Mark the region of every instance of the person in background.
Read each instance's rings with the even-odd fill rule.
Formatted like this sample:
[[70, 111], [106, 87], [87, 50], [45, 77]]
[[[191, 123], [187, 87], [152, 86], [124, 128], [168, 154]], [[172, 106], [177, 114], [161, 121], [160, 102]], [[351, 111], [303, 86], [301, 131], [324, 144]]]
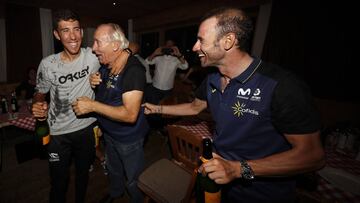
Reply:
[[149, 66], [143, 58], [139, 55], [140, 51], [140, 47], [138, 43], [134, 42], [130, 42], [129, 46], [131, 50], [132, 51], [134, 56], [138, 59], [145, 68], [146, 70], [146, 81], [147, 85], [151, 85], [152, 81], [152, 77], [151, 75]]
[[29, 67], [28, 67], [26, 76], [25, 76], [23, 81], [16, 87], [15, 92], [16, 90], [16, 95], [19, 99], [23, 99], [28, 100], [32, 98], [35, 92], [37, 67], [31, 66]]
[[148, 89], [146, 94], [150, 96], [146, 98], [147, 103], [148, 102], [157, 104], [165, 97], [170, 95], [172, 90], [174, 86], [174, 82], [177, 69], [185, 70], [188, 68], [188, 64], [184, 57], [180, 52], [178, 48], [172, 40], [167, 40], [164, 46], [158, 47], [150, 56], [145, 59], [146, 63], [150, 65], [155, 65], [153, 81], [152, 86]]
[[[188, 68], [188, 64], [184, 57], [180, 52], [178, 48], [172, 40], [167, 40], [164, 46], [159, 47], [149, 56], [145, 60], [147, 64], [151, 65], [155, 65], [154, 74], [153, 78], [152, 85], [147, 86], [145, 93], [145, 101], [155, 104], [159, 104], [163, 100], [170, 97], [173, 89], [177, 69], [185, 70]], [[147, 118], [152, 130], [154, 130], [159, 134], [163, 134], [164, 128], [163, 128], [166, 123], [165, 119], [157, 115], [148, 115]], [[172, 98], [169, 99], [172, 100]]]
[[110, 23], [101, 25], [95, 30], [93, 50], [102, 65], [98, 73], [92, 75], [91, 80], [92, 86], [97, 85], [96, 90], [96, 96], [95, 100], [89, 97], [79, 97], [73, 104], [73, 108], [77, 116], [81, 116], [93, 112], [98, 115], [98, 119], [105, 141], [106, 164], [109, 172], [110, 188], [109, 194], [102, 199], [101, 202], [110, 202], [119, 197], [124, 193], [126, 188], [130, 196], [131, 202], [143, 202], [143, 196], [137, 185], [138, 178], [144, 167], [144, 155], [143, 146], [144, 138], [148, 130], [148, 125], [145, 118], [144, 109], [141, 105], [143, 101], [143, 94], [146, 83], [145, 74], [145, 69], [136, 57], [129, 57], [127, 64], [118, 75], [109, 74], [112, 67], [111, 65], [121, 52], [122, 49], [127, 48], [129, 43], [121, 29], [117, 24]]
[[208, 107], [216, 124], [213, 138], [214, 158], [202, 165], [199, 170], [203, 170], [217, 183], [222, 185], [222, 202], [295, 202], [295, 179], [294, 175], [318, 169], [324, 165], [324, 153], [320, 139], [320, 122], [308, 87], [294, 75], [276, 65], [267, 63], [256, 57], [248, 54], [247, 49], [253, 28], [252, 23], [244, 12], [236, 8], [221, 8], [211, 11], [204, 16], [199, 27], [196, 42], [192, 50], [197, 53], [203, 67], [216, 66], [218, 71], [209, 75], [202, 83], [197, 91], [195, 100], [190, 103], [166, 106], [155, 105], [148, 103], [144, 104], [146, 114], [160, 113], [174, 115], [195, 115]]
[[[80, 23], [79, 17], [75, 12], [66, 9], [54, 12], [54, 37], [62, 43], [64, 50], [59, 53], [51, 55], [43, 59], [40, 63], [37, 74], [35, 93], [33, 98], [32, 113], [37, 120], [42, 120], [47, 119], [50, 129], [50, 141], [47, 146], [51, 185], [49, 201], [52, 203], [57, 202], [62, 203], [66, 202], [66, 195], [69, 179], [70, 165], [73, 158], [76, 170], [75, 185], [75, 202], [80, 203], [85, 202], [86, 193], [88, 182], [88, 175], [90, 164], [93, 162], [95, 154], [93, 124], [96, 119], [88, 114], [78, 118], [73, 111], [71, 104], [80, 96], [94, 97], [94, 93], [90, 85], [89, 80], [90, 73], [95, 72], [99, 69], [100, 65], [96, 57], [90, 48], [81, 48], [83, 33]], [[125, 64], [129, 54], [124, 51], [122, 55], [118, 57], [114, 74], [119, 69]], [[45, 96], [50, 91], [50, 103], [46, 103]]]

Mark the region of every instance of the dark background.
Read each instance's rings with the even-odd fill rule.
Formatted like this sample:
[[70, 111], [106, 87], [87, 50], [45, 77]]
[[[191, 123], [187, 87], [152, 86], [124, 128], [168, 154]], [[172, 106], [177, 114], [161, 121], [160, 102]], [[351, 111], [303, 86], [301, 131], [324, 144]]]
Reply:
[[[355, 61], [357, 52], [357, 44], [358, 32], [356, 27], [359, 23], [355, 20], [357, 12], [355, 4], [349, 1], [333, 2], [290, 1], [282, 0], [273, 0], [270, 21], [261, 58], [266, 61], [278, 64], [294, 72], [308, 83], [315, 97], [340, 101], [359, 101], [359, 95]], [[30, 66], [37, 66], [42, 58], [41, 47], [41, 39], [38, 8], [28, 6], [12, 4], [5, 4], [6, 12], [0, 15], [5, 17], [6, 21], [8, 82], [18, 82], [23, 78], [22, 73]], [[198, 65], [198, 59], [191, 50], [195, 42], [199, 18], [193, 20], [187, 25], [173, 25], [169, 28], [164, 26], [165, 39], [174, 39], [180, 49], [184, 54], [191, 65]], [[151, 54], [153, 50], [162, 44], [158, 31], [139, 32], [137, 40], [141, 43], [141, 54], [144, 58]], [[258, 6], [244, 9], [251, 12], [254, 21], [258, 10]], [[89, 18], [81, 19], [86, 24], [96, 24], [100, 22]], [[119, 23], [126, 31], [127, 27], [119, 19]], [[60, 51], [59, 46], [55, 45], [56, 50]]]

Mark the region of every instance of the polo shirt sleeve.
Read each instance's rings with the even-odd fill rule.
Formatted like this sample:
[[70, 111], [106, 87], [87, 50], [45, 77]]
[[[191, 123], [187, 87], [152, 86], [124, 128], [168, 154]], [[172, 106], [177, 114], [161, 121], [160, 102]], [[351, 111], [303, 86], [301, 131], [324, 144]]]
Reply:
[[195, 93], [195, 97], [201, 100], [202, 100], [206, 101], [207, 99], [207, 85], [208, 77], [206, 77], [202, 82], [198, 88], [197, 89]]
[[139, 62], [128, 67], [124, 76], [123, 84], [123, 88], [124, 92], [126, 92], [134, 90], [144, 91], [146, 83], [145, 69]]
[[271, 105], [272, 105], [272, 120], [274, 125], [280, 132], [290, 134], [296, 134], [311, 133], [316, 131], [320, 129], [321, 124], [320, 123], [319, 115], [316, 108], [310, 91], [308, 86], [304, 82], [294, 77], [289, 76], [279, 82], [275, 88]]

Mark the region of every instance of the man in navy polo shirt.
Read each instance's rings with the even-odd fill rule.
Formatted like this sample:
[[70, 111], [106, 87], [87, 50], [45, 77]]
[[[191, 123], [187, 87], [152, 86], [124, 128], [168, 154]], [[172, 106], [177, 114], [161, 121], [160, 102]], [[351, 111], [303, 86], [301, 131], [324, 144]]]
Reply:
[[266, 63], [260, 59], [249, 55], [246, 51], [253, 27], [251, 22], [244, 12], [235, 8], [221, 8], [211, 11], [203, 17], [198, 33], [198, 39], [193, 48], [200, 58], [203, 67], [214, 66], [218, 68], [218, 72], [212, 73], [203, 82], [197, 91], [195, 100], [191, 103], [168, 106], [161, 106], [145, 103], [145, 114], [158, 113], [177, 115], [195, 115], [206, 108], [210, 109], [212, 117], [216, 124], [213, 141], [216, 152], [213, 159], [203, 164], [200, 169], [206, 171], [211, 179], [222, 185], [222, 202], [295, 202], [295, 184], [294, 175], [320, 168], [324, 163], [324, 152], [321, 145], [319, 132], [320, 124], [308, 87], [293, 75], [277, 66]]
[[73, 104], [74, 111], [78, 116], [94, 112], [98, 114], [98, 121], [104, 136], [106, 146], [105, 151], [107, 159], [106, 164], [109, 172], [110, 186], [110, 190], [109, 195], [105, 196], [100, 202], [112, 202], [123, 194], [126, 189], [130, 197], [130, 202], [143, 202], [143, 197], [142, 193], [137, 186], [137, 180], [144, 167], [144, 157], [143, 144], [144, 138], [148, 130], [148, 125], [145, 118], [144, 109], [141, 105], [143, 98], [143, 94], [146, 83], [145, 76], [145, 68], [136, 57], [130, 56], [127, 61], [125, 67], [121, 68], [118, 75], [111, 74], [112, 65], [120, 55], [128, 47], [129, 43], [121, 29], [117, 24], [109, 23], [100, 25], [96, 30], [94, 34], [94, 43], [92, 48], [99, 60], [103, 65], [97, 74], [92, 74], [91, 79], [97, 75], [101, 76], [101, 82], [97, 87], [94, 100], [87, 97], [79, 97]]

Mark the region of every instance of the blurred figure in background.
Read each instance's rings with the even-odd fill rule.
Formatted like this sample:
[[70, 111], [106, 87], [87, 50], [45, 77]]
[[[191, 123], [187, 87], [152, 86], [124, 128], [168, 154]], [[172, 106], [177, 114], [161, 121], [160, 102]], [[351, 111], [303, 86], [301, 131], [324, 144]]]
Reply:
[[129, 46], [132, 51], [134, 56], [140, 61], [145, 68], [146, 70], [146, 81], [147, 85], [151, 85], [152, 81], [152, 77], [150, 71], [149, 64], [139, 55], [140, 51], [140, 47], [138, 43], [136, 42], [130, 42]]
[[175, 44], [173, 40], [167, 40], [164, 46], [158, 47], [146, 60], [147, 64], [151, 65], [155, 65], [155, 69], [154, 74], [152, 86], [147, 91], [147, 96], [146, 101], [152, 103], [157, 104], [165, 97], [170, 95], [173, 88], [177, 69], [185, 70], [188, 68], [188, 64], [183, 55]]
[[[175, 44], [173, 40], [167, 40], [164, 46], [159, 47], [146, 59], [146, 63], [150, 65], [155, 65], [154, 75], [152, 85], [149, 85], [145, 92], [145, 101], [150, 103], [159, 104], [162, 100], [166, 98], [171, 99], [168, 101], [173, 101], [173, 98], [169, 98], [172, 92], [174, 85], [176, 74], [177, 69], [186, 70], [188, 67], [188, 63], [185, 59], [183, 55]], [[166, 123], [165, 119], [158, 115], [148, 115], [147, 118], [152, 129], [158, 131], [158, 133], [162, 134], [163, 128]]]
[[16, 96], [20, 99], [25, 99], [27, 100], [32, 98], [35, 92], [37, 67], [31, 66], [27, 69], [26, 73], [27, 73], [24, 78], [24, 79], [16, 88]]

